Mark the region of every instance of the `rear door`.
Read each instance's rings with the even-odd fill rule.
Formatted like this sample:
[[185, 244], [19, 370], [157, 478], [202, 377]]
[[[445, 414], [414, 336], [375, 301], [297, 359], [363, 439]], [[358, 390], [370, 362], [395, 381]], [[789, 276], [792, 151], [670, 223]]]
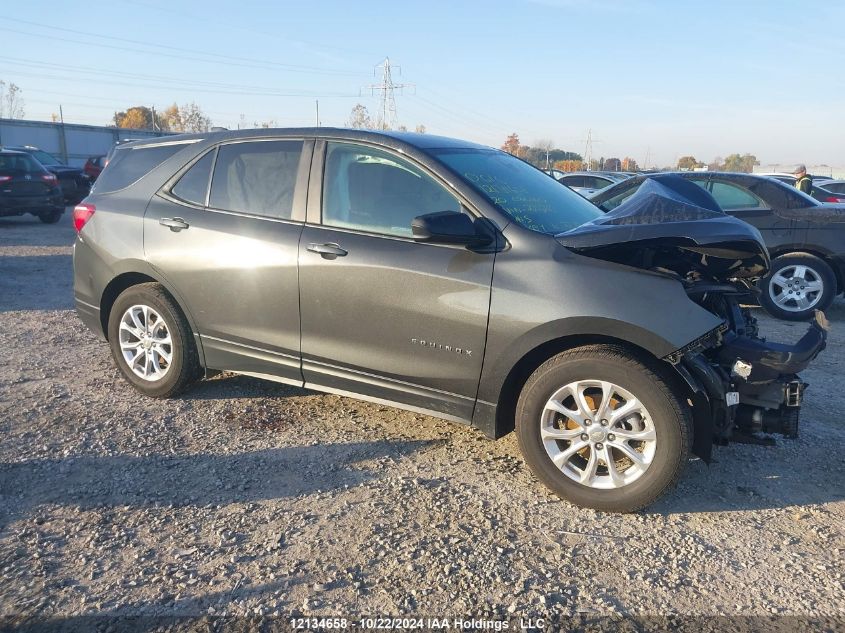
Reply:
[[[309, 199], [309, 219], [300, 242], [300, 276], [303, 370], [305, 381], [329, 390], [354, 393], [438, 413], [445, 417], [466, 420], [472, 417], [485, 345], [494, 254], [473, 252], [464, 247], [418, 243], [412, 239], [411, 220], [421, 214], [449, 210], [467, 212], [459, 201], [444, 185], [421, 168], [398, 155], [362, 144], [328, 143], [322, 191], [319, 180], [323, 165], [317, 159]], [[315, 154], [322, 155], [322, 144]]]
[[299, 342], [300, 335], [297, 251], [305, 214], [305, 191], [313, 141], [302, 139], [253, 139], [226, 143], [208, 150], [180, 171], [149, 203], [144, 220], [145, 255], [179, 294], [194, 318], [209, 367], [259, 375], [266, 374], [301, 385]]
[[777, 193], [783, 188], [778, 183], [755, 182], [750, 186], [716, 177], [697, 180], [698, 184], [706, 183], [705, 187], [719, 204], [724, 211], [755, 226], [761, 233], [768, 248], [773, 251], [784, 247], [791, 248], [802, 245], [806, 242], [808, 223], [778, 216], [773, 210], [779, 206], [786, 206], [786, 202], [778, 197], [772, 198], [772, 192]]

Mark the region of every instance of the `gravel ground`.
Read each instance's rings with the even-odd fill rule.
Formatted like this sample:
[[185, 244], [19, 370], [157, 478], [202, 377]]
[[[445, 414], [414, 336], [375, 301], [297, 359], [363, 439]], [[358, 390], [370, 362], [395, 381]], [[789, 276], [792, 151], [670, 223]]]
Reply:
[[[845, 627], [845, 537], [843, 335], [845, 304], [840, 298], [828, 313], [834, 326], [828, 348], [803, 376], [809, 382], [799, 439], [767, 447], [736, 445], [718, 449], [714, 465], [692, 460], [677, 490], [645, 512], [622, 516], [581, 510], [555, 498], [534, 480], [522, 461], [513, 435], [494, 443], [469, 428], [390, 408], [226, 374], [202, 383], [178, 400], [158, 401], [141, 397], [120, 378], [107, 349], [80, 323], [72, 309], [71, 264], [72, 223], [67, 213], [58, 225], [47, 226], [30, 217], [0, 220], [0, 616], [35, 617], [218, 615], [394, 615], [522, 617], [702, 615], [820, 617]], [[763, 329], [773, 339], [796, 340], [806, 327], [760, 316]]]

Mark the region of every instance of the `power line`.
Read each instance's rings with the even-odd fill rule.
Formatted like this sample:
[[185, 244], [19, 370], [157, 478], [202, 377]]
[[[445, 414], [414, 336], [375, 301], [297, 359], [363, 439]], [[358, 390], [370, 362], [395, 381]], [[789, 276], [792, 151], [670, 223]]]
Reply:
[[[225, 88], [229, 89], [220, 93], [230, 94], [232, 89], [237, 89], [237, 94], [277, 94], [276, 89], [262, 86], [243, 85], [166, 77], [158, 75], [149, 75], [105, 70], [82, 66], [73, 66], [8, 57], [0, 56], [0, 60], [6, 60], [11, 66], [21, 66], [47, 70], [61, 70], [69, 74], [75, 74], [124, 78], [130, 78], [157, 83], [172, 83], [181, 88], [200, 86], [200, 87]], [[323, 96], [306, 90], [301, 90], [294, 96]], [[356, 96], [350, 93], [330, 93], [325, 96]], [[287, 92], [281, 96], [290, 96]]]
[[254, 58], [234, 56], [220, 53], [184, 48], [121, 37], [112, 36], [45, 24], [17, 18], [4, 17], [1, 19], [46, 29], [126, 43], [136, 44], [157, 49], [166, 49], [182, 53], [191, 53], [205, 56], [242, 62], [256, 63], [267, 66], [273, 66], [288, 70], [300, 72], [318, 72], [336, 75], [357, 75], [361, 73], [350, 71], [339, 71], [311, 66], [283, 63]]
[[[359, 94], [349, 93], [322, 94], [310, 92], [257, 92], [238, 90], [230, 91], [199, 88], [188, 88], [192, 93], [199, 92], [220, 95], [257, 96], [286, 98], [291, 97], [328, 98], [357, 98]], [[98, 84], [105, 85], [126, 86], [136, 88], [142, 88], [171, 91], [179, 87], [163, 85], [146, 85], [135, 83], [116, 81], [109, 81], [98, 79]], [[54, 75], [47, 73], [27, 72], [27, 77], [39, 77], [59, 81], [79, 82], [79, 78]]]
[[[147, 50], [130, 47], [110, 45], [93, 41], [85, 41], [56, 36], [50, 36], [50, 40], [79, 44], [88, 47], [92, 46], [147, 55], [155, 55], [173, 59], [197, 61], [197, 62], [238, 67], [253, 68], [264, 70], [271, 70], [275, 66], [277, 70], [309, 74], [318, 74], [338, 76], [359, 75], [348, 71], [334, 71], [323, 69], [307, 67], [299, 67], [258, 60], [253, 63], [241, 63], [233, 61], [226, 61], [219, 59], [206, 59], [178, 54], [165, 53], [158, 50]], [[45, 35], [0, 26], [0, 30], [33, 37], [43, 39]], [[74, 32], [98, 38], [102, 36], [79, 31]], [[135, 42], [122, 38], [108, 38], [120, 41]], [[213, 53], [196, 52], [201, 55], [213, 56]], [[173, 49], [174, 47], [154, 45], [158, 48], [168, 48]], [[153, 46], [153, 45], [141, 43], [142, 45]], [[58, 27], [44, 27], [54, 29]]]

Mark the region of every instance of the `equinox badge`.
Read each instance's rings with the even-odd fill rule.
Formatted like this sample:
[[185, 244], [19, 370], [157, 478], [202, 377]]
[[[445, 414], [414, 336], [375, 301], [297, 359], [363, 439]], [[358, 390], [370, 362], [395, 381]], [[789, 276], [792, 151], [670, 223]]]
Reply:
[[415, 338], [411, 338], [411, 343], [415, 345], [448, 352], [452, 352], [460, 355], [471, 356], [473, 351], [459, 347], [455, 347], [450, 345], [443, 345], [443, 344], [428, 340]]

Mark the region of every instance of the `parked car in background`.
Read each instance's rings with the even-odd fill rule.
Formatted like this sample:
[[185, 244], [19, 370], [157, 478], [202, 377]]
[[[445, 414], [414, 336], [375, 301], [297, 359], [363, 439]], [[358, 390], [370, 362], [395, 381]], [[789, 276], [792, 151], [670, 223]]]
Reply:
[[[794, 174], [779, 172], [761, 172], [753, 174], [755, 175], [767, 176], [772, 177], [792, 185], [795, 185], [796, 178]], [[814, 182], [823, 183], [834, 179], [829, 176], [827, 176], [808, 174]]]
[[830, 180], [822, 183], [822, 187], [826, 190], [834, 194], [841, 194], [845, 195], [845, 180]]
[[[679, 478], [691, 450], [708, 461], [714, 439], [724, 444], [740, 422], [794, 437], [804, 385], [798, 375], [825, 345], [824, 323], [814, 323], [798, 345], [772, 345], [757, 336], [754, 321], [736, 301], [748, 289], [731, 281], [765, 272], [769, 258], [758, 230], [722, 212], [709, 194], [680, 178], [657, 193], [657, 209], [690, 192], [701, 205], [701, 222], [667, 213], [641, 227], [600, 223], [608, 217], [582, 197], [511, 154], [467, 142], [424, 134], [312, 128], [287, 130], [246, 130], [141, 141], [117, 147], [89, 197], [74, 209], [74, 291], [77, 311], [84, 323], [109, 343], [116, 365], [128, 384], [149, 397], [173, 397], [207, 372], [224, 370], [392, 405], [472, 425], [494, 439], [515, 430], [525, 459], [539, 480], [572, 503], [609, 511], [631, 511], [651, 503]], [[729, 377], [737, 365], [748, 380]]]
[[[824, 204], [778, 179], [752, 174], [709, 172], [678, 172], [678, 176], [692, 181], [711, 193], [725, 212], [747, 221], [761, 231], [772, 258], [771, 271], [759, 281], [761, 304], [773, 315], [786, 320], [803, 320], [811, 318], [815, 310], [825, 310], [845, 288], [845, 205]], [[636, 192], [650, 176], [638, 176], [597, 193], [591, 201], [604, 211], [611, 211]]]
[[[813, 181], [813, 186], [810, 195], [820, 202], [829, 203], [845, 203], [845, 193], [839, 195], [835, 192], [829, 189], [828, 185], [834, 181], [829, 177], [817, 176], [811, 176]], [[758, 174], [774, 178], [789, 185], [794, 187], [796, 183], [796, 177], [790, 174], [778, 173], [769, 173], [767, 174]]]
[[93, 156], [88, 158], [83, 168], [83, 172], [87, 175], [92, 183], [97, 179], [105, 165], [106, 159], [106, 155], [99, 155], [97, 156]]
[[63, 197], [55, 175], [47, 170], [36, 160], [26, 153], [2, 149], [0, 153], [0, 216], [20, 216], [28, 213], [37, 216], [42, 222], [50, 224], [58, 221], [64, 211]]
[[32, 156], [57, 178], [66, 204], [71, 205], [78, 203], [90, 193], [91, 182], [88, 176], [84, 173], [82, 168], [68, 166], [52, 154], [33, 146], [19, 146], [6, 148], [12, 150], [25, 152]]
[[587, 171], [583, 172], [575, 172], [567, 173], [556, 180], [566, 185], [584, 197], [588, 197], [598, 191], [630, 177], [626, 174], [615, 172], [595, 172]]

